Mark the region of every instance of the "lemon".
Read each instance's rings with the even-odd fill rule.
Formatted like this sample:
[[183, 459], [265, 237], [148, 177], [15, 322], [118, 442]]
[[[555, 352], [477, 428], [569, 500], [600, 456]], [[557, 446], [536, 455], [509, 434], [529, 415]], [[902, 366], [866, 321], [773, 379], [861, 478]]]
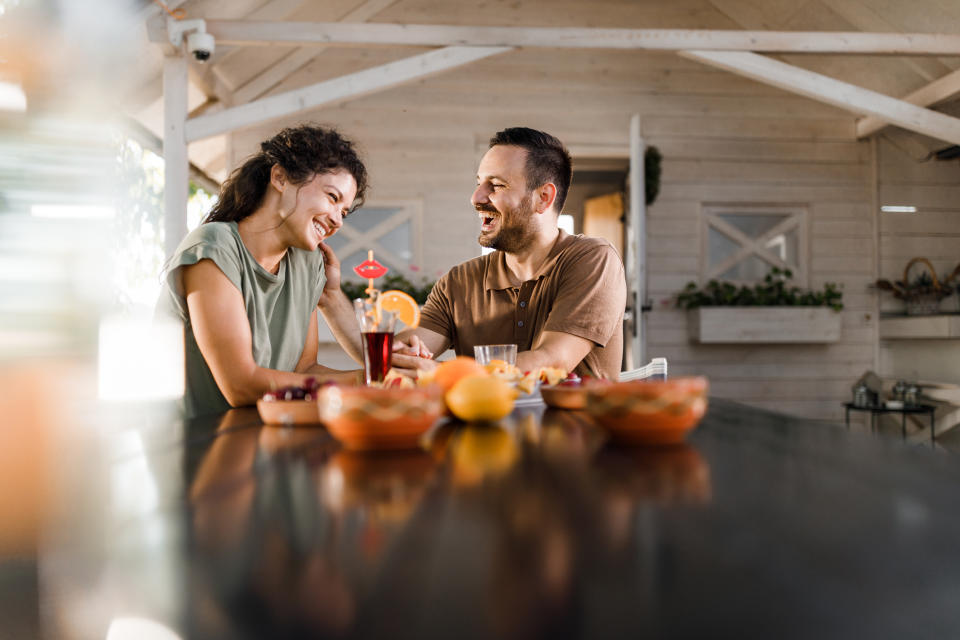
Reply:
[[453, 414], [464, 421], [493, 421], [501, 419], [511, 412], [514, 405], [515, 393], [508, 383], [499, 378], [487, 375], [468, 375], [456, 382], [444, 396], [448, 407]]

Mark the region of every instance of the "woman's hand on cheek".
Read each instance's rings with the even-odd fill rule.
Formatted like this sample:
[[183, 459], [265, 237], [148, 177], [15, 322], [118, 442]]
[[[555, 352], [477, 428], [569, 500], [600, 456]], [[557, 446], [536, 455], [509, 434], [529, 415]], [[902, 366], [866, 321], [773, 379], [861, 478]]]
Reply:
[[320, 242], [319, 248], [323, 254], [326, 280], [324, 291], [336, 291], [340, 289], [341, 274], [340, 269], [340, 263], [333, 250], [323, 242]]

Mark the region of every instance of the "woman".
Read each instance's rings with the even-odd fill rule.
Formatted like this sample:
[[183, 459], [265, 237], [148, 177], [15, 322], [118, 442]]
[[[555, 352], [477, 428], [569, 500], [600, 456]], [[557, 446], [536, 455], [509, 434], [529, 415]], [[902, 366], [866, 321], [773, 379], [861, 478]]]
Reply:
[[362, 202], [367, 186], [367, 172], [351, 143], [332, 130], [307, 125], [285, 129], [260, 145], [260, 151], [232, 173], [223, 186], [218, 202], [202, 225], [186, 236], [167, 265], [160, 305], [184, 322], [186, 365], [185, 413], [188, 417], [224, 411], [231, 407], [252, 404], [268, 390], [303, 383], [310, 377], [347, 383], [357, 383], [363, 373], [334, 371], [316, 363], [318, 346], [317, 309], [321, 311], [341, 345], [356, 361], [362, 361], [360, 338], [351, 304], [340, 289], [340, 263], [323, 240], [336, 233], [351, 210]]

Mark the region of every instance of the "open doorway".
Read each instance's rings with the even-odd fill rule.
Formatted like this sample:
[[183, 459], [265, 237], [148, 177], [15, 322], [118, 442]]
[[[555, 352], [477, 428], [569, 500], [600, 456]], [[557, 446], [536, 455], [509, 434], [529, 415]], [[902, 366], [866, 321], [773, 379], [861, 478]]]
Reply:
[[[575, 158], [572, 182], [564, 208], [564, 213], [572, 216], [576, 232], [589, 236], [603, 238], [609, 241], [619, 253], [621, 259], [626, 263], [625, 252], [627, 245], [627, 223], [629, 158]], [[625, 316], [624, 333], [624, 348], [622, 368], [633, 368], [632, 343], [632, 325], [628, 325]]]
[[573, 179], [568, 194], [563, 213], [573, 217], [574, 232], [607, 239], [617, 247], [622, 259], [624, 243], [623, 219], [625, 203], [624, 197], [629, 167], [629, 159], [625, 158], [574, 158]]

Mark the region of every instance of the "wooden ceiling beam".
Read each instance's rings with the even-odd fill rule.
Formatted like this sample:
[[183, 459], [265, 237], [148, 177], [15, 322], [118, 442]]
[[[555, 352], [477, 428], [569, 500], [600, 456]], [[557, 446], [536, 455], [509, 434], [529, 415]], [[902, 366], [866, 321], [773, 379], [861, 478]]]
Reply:
[[308, 110], [332, 103], [355, 98], [402, 84], [412, 80], [443, 71], [510, 50], [508, 47], [448, 47], [382, 65], [299, 89], [279, 94], [227, 109], [215, 114], [201, 116], [187, 120], [185, 130], [186, 141], [190, 142]]
[[860, 54], [960, 55], [960, 34], [913, 34], [891, 33], [643, 29], [511, 27], [349, 23], [274, 22], [207, 20], [207, 29], [222, 45], [264, 46], [276, 44], [306, 46], [353, 45], [445, 46], [487, 46], [661, 50], [712, 50], [811, 53]]
[[[857, 30], [867, 32], [902, 32], [902, 26], [894, 23], [860, 0], [830, 0], [829, 10], [835, 13]], [[911, 57], [902, 59], [902, 63], [929, 82], [949, 72], [951, 68], [935, 58], [930, 57], [918, 58]]]
[[[233, 99], [238, 104], [246, 103], [263, 95], [276, 86], [292, 74], [323, 53], [326, 47], [301, 47], [290, 53], [266, 69], [249, 80], [234, 92]], [[367, 0], [341, 18], [340, 22], [350, 23], [357, 22], [364, 22], [398, 0]]]
[[[933, 106], [947, 100], [960, 92], [960, 68], [938, 79], [901, 99], [906, 102], [922, 107]], [[856, 126], [857, 138], [866, 137], [886, 127], [890, 123], [878, 116], [868, 116], [858, 120]]]
[[679, 55], [728, 71], [853, 112], [875, 116], [897, 126], [956, 144], [960, 144], [960, 120], [931, 110], [801, 68], [750, 52], [710, 51], [682, 51]]

